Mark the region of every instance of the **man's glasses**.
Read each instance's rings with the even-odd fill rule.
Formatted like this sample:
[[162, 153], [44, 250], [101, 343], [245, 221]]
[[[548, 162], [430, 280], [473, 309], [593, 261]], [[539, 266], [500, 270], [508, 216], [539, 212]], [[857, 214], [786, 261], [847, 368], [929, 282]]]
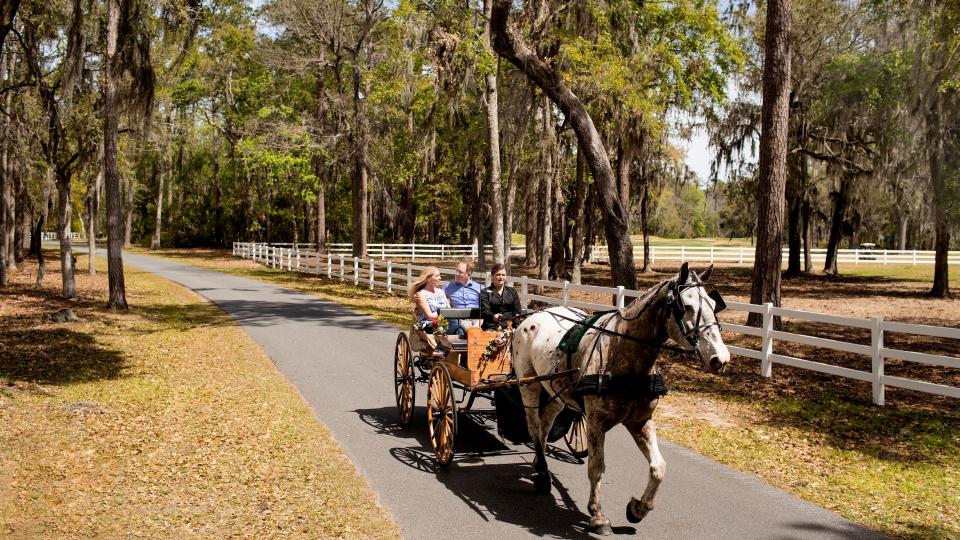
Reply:
[[461, 271], [457, 270], [456, 273], [456, 275], [468, 275], [468, 273], [464, 271]]

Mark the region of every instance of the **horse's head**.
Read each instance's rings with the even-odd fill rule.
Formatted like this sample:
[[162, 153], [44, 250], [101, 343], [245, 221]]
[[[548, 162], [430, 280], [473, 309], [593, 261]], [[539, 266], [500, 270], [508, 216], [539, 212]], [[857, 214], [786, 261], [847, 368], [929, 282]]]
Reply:
[[677, 277], [666, 284], [666, 295], [670, 316], [666, 326], [669, 336], [683, 348], [690, 351], [695, 351], [701, 362], [704, 370], [713, 373], [719, 373], [724, 370], [730, 359], [730, 354], [720, 335], [720, 327], [716, 314], [726, 307], [720, 295], [706, 284], [712, 272], [712, 266], [700, 275], [689, 269], [687, 263], [684, 263]]

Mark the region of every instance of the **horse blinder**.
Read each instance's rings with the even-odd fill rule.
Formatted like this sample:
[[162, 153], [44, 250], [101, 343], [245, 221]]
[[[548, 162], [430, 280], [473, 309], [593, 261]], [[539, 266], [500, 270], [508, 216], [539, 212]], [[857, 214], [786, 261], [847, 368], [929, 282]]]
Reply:
[[715, 314], [721, 312], [727, 308], [726, 304], [719, 292], [715, 288], [708, 293], [708, 297], [714, 301], [715, 305], [713, 310]]

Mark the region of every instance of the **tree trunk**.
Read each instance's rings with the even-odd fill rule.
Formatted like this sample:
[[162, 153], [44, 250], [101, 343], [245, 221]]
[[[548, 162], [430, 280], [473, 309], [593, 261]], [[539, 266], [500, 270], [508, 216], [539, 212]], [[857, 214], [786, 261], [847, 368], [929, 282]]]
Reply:
[[[790, 85], [790, 66], [792, 27], [791, 0], [770, 0], [767, 6], [763, 84], [762, 120], [760, 144], [757, 231], [757, 241], [751, 291], [751, 304], [771, 303], [777, 306], [781, 305], [782, 236], [786, 175], [786, 167]], [[755, 313], [750, 313], [747, 324], [758, 326], [762, 323], [762, 315]], [[778, 317], [774, 325], [780, 328], [780, 322]]]
[[810, 229], [810, 223], [812, 212], [812, 206], [809, 199], [805, 199], [803, 203], [801, 211], [802, 217], [802, 228], [804, 260], [804, 272], [809, 274], [813, 272], [813, 265], [811, 253], [811, 243], [812, 241]]
[[832, 216], [830, 231], [825, 259], [824, 273], [831, 274], [839, 274], [837, 262], [837, 256], [840, 243], [842, 239], [842, 226], [847, 207], [849, 203], [849, 191], [852, 180], [849, 174], [844, 173], [840, 184], [839, 190], [834, 194], [834, 208]]
[[76, 296], [71, 239], [71, 219], [70, 186], [71, 180], [68, 173], [58, 172], [57, 177], [58, 203], [58, 230], [60, 249], [62, 292], [62, 297], [68, 299], [75, 298]]
[[[11, 121], [9, 114], [4, 116], [3, 127], [3, 139], [0, 143], [0, 264], [11, 271], [16, 271], [16, 262], [13, 256], [14, 246], [16, 211], [12, 160], [10, 154], [12, 150]], [[7, 59], [0, 53], [0, 80], [7, 81], [12, 80], [12, 67], [7, 67]], [[5, 111], [12, 111], [12, 103], [13, 91], [7, 91], [5, 99]], [[14, 59], [13, 55], [8, 55], [11, 66]], [[4, 3], [4, 16], [6, 13], [7, 3]]]
[[898, 238], [898, 250], [902, 251], [906, 250], [909, 220], [909, 214], [905, 211], [901, 210], [900, 223]]
[[28, 245], [29, 232], [32, 224], [32, 209], [29, 202], [30, 200], [29, 196], [21, 178], [18, 174], [14, 180], [18, 201], [15, 207], [16, 212], [15, 221], [15, 229], [13, 237], [13, 257], [14, 266], [22, 264], [25, 258], [25, 249]]
[[525, 191], [525, 206], [527, 210], [524, 217], [525, 239], [525, 246], [526, 254], [524, 264], [526, 266], [535, 266], [539, 267], [539, 232], [540, 228], [539, 205], [538, 197], [536, 196], [540, 179], [536, 174], [529, 174], [526, 180], [527, 188]]
[[99, 163], [98, 172], [88, 190], [87, 203], [87, 210], [88, 220], [87, 229], [88, 251], [88, 275], [96, 275], [96, 237], [98, 228], [99, 204], [101, 184], [103, 180], [103, 162], [101, 158]]
[[109, 295], [108, 308], [127, 310], [122, 255], [122, 248], [125, 232], [122, 226], [121, 218], [122, 210], [117, 156], [117, 142], [118, 108], [114, 74], [119, 16], [118, 0], [107, 0], [107, 33], [105, 57], [103, 73], [104, 165], [104, 171], [107, 205], [108, 263]]
[[940, 124], [939, 98], [935, 98], [926, 115], [926, 145], [933, 199], [934, 225], [934, 242], [935, 256], [933, 281], [929, 296], [943, 298], [951, 297], [948, 274], [949, 268], [948, 261], [950, 241], [950, 229], [947, 217], [947, 195], [946, 182], [941, 169], [943, 137]]
[[[485, 94], [488, 146], [488, 168], [490, 183], [491, 216], [492, 228], [493, 259], [494, 263], [503, 263], [510, 251], [504, 251], [504, 229], [501, 176], [501, 166], [499, 138], [500, 134], [498, 113], [499, 109], [498, 102], [497, 74], [496, 69], [492, 69], [486, 76]], [[484, 47], [492, 53], [490, 42], [490, 28], [489, 23], [493, 0], [484, 0], [484, 17], [487, 21], [483, 35]]]
[[629, 142], [624, 140], [626, 136], [620, 137], [617, 152], [617, 171], [616, 169], [618, 191], [625, 210], [624, 219], [629, 234], [631, 226], [630, 183], [631, 162], [633, 155], [633, 149]]
[[576, 188], [574, 202], [572, 241], [572, 259], [571, 282], [575, 284], [582, 284], [582, 268], [584, 248], [584, 230], [588, 228], [584, 214], [585, 209], [587, 185], [586, 178], [586, 164], [582, 152], [578, 150], [576, 165]]
[[151, 250], [161, 249], [162, 210], [163, 208], [164, 190], [164, 183], [167, 170], [162, 148], [158, 157], [159, 163], [154, 165], [157, 169], [157, 188], [156, 203], [155, 228], [151, 243]]
[[642, 273], [653, 273], [650, 246], [649, 221], [649, 186], [650, 178], [644, 173], [641, 200], [641, 205], [640, 212], [643, 241], [643, 260]]
[[637, 285], [631, 244], [623, 205], [617, 193], [613, 172], [603, 143], [590, 115], [580, 100], [563, 82], [556, 70], [541, 59], [515, 36], [513, 30], [508, 27], [508, 18], [512, 3], [508, 0], [495, 0], [491, 17], [491, 27], [494, 49], [503, 57], [515, 65], [531, 80], [541, 88], [560, 109], [572, 125], [591, 171], [604, 215], [604, 224], [608, 245], [613, 283], [634, 290]]
[[356, 133], [354, 135], [355, 149], [355, 167], [352, 186], [353, 240], [352, 253], [354, 257], [367, 258], [368, 220], [368, 175], [369, 127], [362, 102], [370, 92], [363, 92], [362, 80], [358, 63], [360, 58], [355, 58], [353, 69], [354, 99], [354, 124]]
[[327, 252], [326, 216], [325, 203], [325, 189], [322, 183], [318, 189], [316, 209], [316, 249], [321, 252]]
[[124, 216], [123, 239], [123, 247], [127, 248], [132, 245], [132, 233], [133, 211], [135, 197], [136, 181], [134, 175], [128, 175], [125, 180], [125, 195], [126, 201], [123, 207]]
[[543, 167], [540, 178], [540, 210], [538, 258], [539, 262], [539, 278], [543, 280], [549, 280], [551, 242], [552, 242], [553, 187], [553, 154], [555, 143], [555, 126], [552, 113], [552, 105], [548, 96], [544, 93], [542, 104], [542, 145], [541, 152]]

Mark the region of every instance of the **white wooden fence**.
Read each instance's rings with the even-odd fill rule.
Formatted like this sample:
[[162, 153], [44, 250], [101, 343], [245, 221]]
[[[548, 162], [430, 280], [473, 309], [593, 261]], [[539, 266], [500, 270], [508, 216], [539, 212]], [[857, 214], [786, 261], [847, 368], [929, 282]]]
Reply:
[[[764, 324], [759, 328], [724, 322], [723, 332], [760, 337], [760, 350], [734, 346], [728, 346], [730, 353], [760, 360], [761, 376], [772, 377], [774, 363], [868, 382], [872, 384], [872, 403], [884, 405], [886, 386], [902, 388], [960, 399], [960, 388], [923, 381], [884, 375], [885, 358], [956, 369], [960, 369], [960, 329], [886, 321], [879, 317], [866, 319], [808, 312], [776, 307], [771, 304], [757, 305], [727, 301], [728, 310], [762, 314]], [[255, 243], [233, 243], [233, 256], [252, 260], [270, 267], [346, 281], [358, 286], [385, 288], [388, 292], [401, 291], [416, 278], [424, 267], [408, 263], [397, 264], [390, 260], [361, 259], [340, 253], [327, 253]], [[621, 309], [632, 299], [643, 295], [642, 291], [534, 279], [524, 276], [507, 280], [510, 285], [518, 288], [524, 308], [532, 301], [592, 310]], [[774, 316], [870, 330], [870, 345], [852, 343], [773, 329]], [[858, 354], [871, 358], [871, 371], [863, 371], [781, 354], [773, 350], [776, 342], [786, 342]], [[890, 333], [944, 338], [957, 343], [955, 356], [938, 355], [885, 347], [884, 336]], [[571, 291], [605, 295], [612, 299], [612, 303], [596, 303], [570, 299]], [[485, 284], [490, 284], [490, 273], [474, 273], [474, 279]], [[453, 276], [456, 270], [441, 268], [441, 274]], [[545, 289], [552, 289], [556, 296], [545, 294]], [[539, 294], [534, 292], [532, 288], [539, 288]]]
[[[425, 259], [460, 259], [465, 257], [473, 259], [478, 258], [478, 248], [476, 244], [456, 245], [430, 244], [387, 244], [367, 243], [367, 250], [368, 257], [384, 260], [391, 257], [400, 258], [408, 258], [414, 261], [418, 258]], [[352, 243], [334, 243], [329, 245], [329, 251], [334, 254], [341, 254], [350, 255], [352, 251]], [[293, 243], [270, 243], [269, 245], [278, 247], [295, 248]], [[492, 245], [484, 245], [485, 254], [492, 255]]]
[[[59, 237], [58, 232], [41, 232], [41, 242], [55, 241], [59, 241]], [[72, 240], [81, 240], [85, 237], [79, 232], [71, 232], [70, 235]], [[28, 242], [30, 238], [28, 235]]]
[[[679, 246], [651, 246], [650, 250], [651, 262], [693, 262], [739, 264], [753, 265], [755, 248], [751, 247]], [[838, 249], [837, 262], [841, 264], [896, 264], [929, 265], [935, 262], [935, 251], [863, 249]], [[593, 250], [593, 261], [609, 261], [608, 245], [596, 245]], [[827, 250], [823, 248], [815, 248], [810, 250], [813, 263], [821, 264], [825, 262]], [[960, 251], [949, 251], [948, 264], [960, 266]], [[643, 258], [643, 246], [633, 246], [635, 259]], [[783, 249], [783, 261], [788, 259], [789, 249]]]

